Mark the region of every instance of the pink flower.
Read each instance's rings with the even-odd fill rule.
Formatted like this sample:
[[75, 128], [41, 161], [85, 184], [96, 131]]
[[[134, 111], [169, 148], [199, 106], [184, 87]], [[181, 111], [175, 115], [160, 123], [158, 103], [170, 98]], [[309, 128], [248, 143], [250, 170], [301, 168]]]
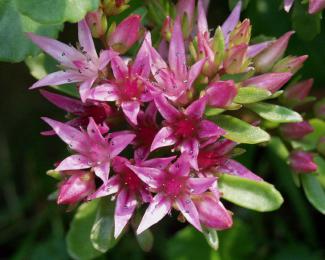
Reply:
[[233, 148], [237, 145], [235, 142], [225, 139], [219, 141], [204, 147], [200, 149], [198, 156], [198, 165], [200, 172], [204, 173], [205, 175], [209, 176], [217, 174], [228, 174], [238, 176], [240, 177], [258, 181], [263, 180], [258, 176], [236, 161], [229, 158], [232, 156], [230, 154]]
[[280, 128], [282, 134], [285, 138], [292, 139], [301, 139], [306, 135], [313, 132], [314, 129], [313, 128], [307, 121], [302, 121], [304, 122], [293, 123], [289, 123], [281, 125]]
[[184, 42], [180, 22], [180, 18], [178, 17], [175, 22], [168, 53], [168, 58], [169, 68], [160, 55], [151, 45], [150, 34], [148, 33], [145, 41], [147, 49], [150, 54], [151, 71], [157, 83], [153, 85], [165, 96], [172, 101], [177, 101], [181, 97], [186, 94], [186, 92], [191, 90], [192, 85], [200, 73], [205, 60], [197, 61], [188, 71], [186, 64], [186, 58]]
[[109, 34], [108, 40], [107, 42], [110, 47], [114, 50], [122, 54], [126, 52], [139, 38], [140, 36], [141, 16], [139, 15], [130, 15], [119, 24], [113, 32]]
[[57, 203], [60, 204], [73, 204], [78, 202], [82, 200], [95, 190], [95, 182], [93, 174], [90, 172], [76, 170], [78, 171], [68, 171], [63, 173], [67, 175], [71, 175], [68, 178], [59, 184], [59, 187]]
[[131, 143], [135, 136], [135, 135], [128, 131], [115, 132], [104, 137], [103, 137], [98, 128], [98, 127], [92, 118], [89, 119], [89, 123], [86, 131], [77, 129], [69, 125], [47, 118], [42, 119], [51, 126], [55, 132], [63, 141], [69, 145], [70, 149], [77, 152], [63, 160], [55, 170], [60, 171], [87, 169], [91, 168], [100, 179], [105, 183], [107, 182], [110, 170], [111, 160], [124, 150], [127, 145]]
[[221, 81], [213, 82], [209, 84], [206, 90], [206, 95], [208, 98], [208, 102], [207, 102], [209, 106], [220, 108], [224, 108], [230, 105], [237, 94], [237, 89], [235, 85], [234, 81], [230, 80], [228, 81]]
[[292, 151], [289, 157], [289, 164], [293, 170], [294, 171], [298, 173], [308, 173], [313, 172], [317, 170], [317, 165], [313, 160], [313, 156], [311, 153], [302, 151]]
[[[208, 178], [193, 178], [189, 176], [190, 170], [187, 157], [186, 155], [182, 155], [175, 163], [163, 169], [159, 169], [149, 167], [127, 166], [137, 174], [139, 178], [149, 186], [152, 191], [156, 193], [152, 201], [146, 211], [141, 221], [137, 230], [137, 234], [140, 234], [154, 224], [158, 222], [171, 211], [173, 204], [183, 214], [187, 221], [200, 231], [202, 231], [200, 220], [200, 213], [192, 200], [192, 196], [201, 195], [215, 184], [216, 179], [212, 177]], [[213, 207], [214, 203], [209, 203], [207, 200], [206, 206], [210, 207], [208, 211], [206, 207], [199, 207], [206, 215], [210, 210], [210, 217], [219, 217], [221, 214], [213, 214], [218, 208]]]
[[83, 20], [78, 23], [78, 33], [80, 46], [78, 50], [73, 47], [52, 39], [45, 37], [36, 35], [32, 33], [27, 33], [30, 39], [44, 51], [55, 59], [59, 61], [60, 65], [64, 67], [64, 69], [60, 71], [52, 73], [46, 76], [32, 85], [31, 89], [33, 89], [49, 85], [60, 85], [68, 83], [75, 83], [80, 82], [81, 84], [79, 90], [82, 100], [85, 101], [85, 95], [94, 83], [100, 76], [101, 72], [104, 70], [110, 59], [110, 51], [102, 51], [98, 57], [89, 28], [85, 20]]
[[290, 86], [284, 90], [284, 94], [283, 95], [286, 99], [294, 101], [302, 101], [308, 96], [313, 84], [313, 79], [309, 79], [297, 83], [291, 86]]
[[176, 7], [177, 15], [180, 16], [183, 22], [182, 24], [183, 32], [185, 36], [185, 38], [189, 37], [192, 31], [194, 19], [195, 1], [193, 0], [179, 0]]
[[[148, 188], [147, 184], [140, 179], [129, 166], [132, 165], [130, 161], [125, 158], [119, 156], [114, 158], [112, 165], [115, 175], [109, 179], [107, 183], [102, 185], [97, 191], [88, 197], [88, 200], [110, 195], [116, 194], [116, 204], [114, 217], [115, 223], [114, 235], [116, 239], [123, 230], [131, 218], [135, 210], [139, 200], [146, 203], [151, 202], [152, 198]], [[174, 156], [167, 158], [157, 158], [142, 162], [139, 166], [147, 167], [162, 168], [167, 167], [175, 158]]]
[[98, 38], [103, 37], [107, 29], [107, 19], [102, 10], [103, 9], [98, 9], [98, 10], [91, 12], [87, 13], [87, 14], [85, 18], [90, 29], [91, 29], [92, 35], [93, 37]]
[[315, 14], [315, 13], [319, 12], [325, 8], [325, 0], [309, 0], [309, 8], [308, 12], [311, 14]]
[[148, 86], [145, 81], [146, 81], [150, 74], [149, 56], [143, 43], [143, 45], [137, 55], [133, 65], [126, 65], [125, 61], [119, 56], [115, 55], [111, 60], [111, 65], [115, 80], [110, 80], [109, 82], [91, 89], [88, 95], [89, 100], [90, 99], [101, 101], [116, 101], [117, 105], [121, 107], [123, 112], [129, 121], [136, 125], [137, 123], [137, 117], [140, 110], [140, 106], [142, 102], [147, 102], [152, 100], [152, 96], [148, 89]]
[[187, 153], [189, 156], [189, 162], [194, 169], [198, 169], [197, 160], [200, 142], [213, 142], [213, 140], [217, 140], [221, 135], [225, 134], [225, 131], [211, 121], [203, 119], [203, 115], [205, 110], [206, 101], [205, 97], [195, 101], [183, 111], [179, 111], [174, 107], [162, 96], [158, 96], [154, 101], [158, 110], [164, 119], [164, 126], [156, 135], [151, 146], [151, 151], [161, 147], [174, 145], [180, 149], [182, 153]]
[[[104, 134], [108, 131], [108, 127], [106, 124], [106, 120], [110, 117], [115, 116], [116, 112], [107, 103], [101, 102], [92, 101], [88, 101], [84, 103], [76, 99], [61, 95], [53, 93], [43, 90], [39, 92], [50, 102], [60, 108], [73, 115], [78, 116], [65, 123], [77, 128], [81, 127], [86, 128], [89, 122], [89, 117], [93, 118], [99, 129], [102, 134]], [[45, 135], [51, 135], [56, 133], [53, 131], [48, 131], [41, 133]]]

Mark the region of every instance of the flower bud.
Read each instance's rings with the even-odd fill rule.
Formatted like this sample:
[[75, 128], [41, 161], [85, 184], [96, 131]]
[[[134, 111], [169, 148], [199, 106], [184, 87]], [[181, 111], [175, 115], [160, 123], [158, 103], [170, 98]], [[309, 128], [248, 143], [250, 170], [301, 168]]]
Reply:
[[107, 21], [106, 17], [103, 13], [101, 9], [98, 10], [93, 12], [89, 12], [86, 16], [86, 21], [91, 31], [92, 35], [94, 38], [98, 38], [102, 37], [105, 33], [107, 29]]
[[309, 8], [308, 10], [309, 14], [314, 14], [324, 9], [325, 7], [325, 0], [309, 0]]
[[74, 171], [71, 176], [60, 184], [59, 189], [57, 203], [60, 204], [72, 204], [76, 203], [80, 201], [86, 197], [96, 189], [95, 184], [94, 177], [92, 173], [84, 171]]
[[313, 160], [313, 156], [311, 153], [302, 151], [292, 151], [289, 157], [289, 164], [292, 169], [297, 173], [308, 173], [313, 172], [317, 170], [317, 166], [314, 162]]
[[223, 81], [213, 82], [208, 86], [206, 91], [206, 95], [208, 98], [208, 105], [214, 107], [220, 108], [224, 108], [230, 105], [237, 94], [237, 89], [234, 83], [234, 81], [230, 80], [226, 81]]
[[246, 55], [248, 46], [246, 44], [242, 44], [234, 47], [229, 50], [226, 56], [227, 56], [225, 60], [223, 65], [226, 72], [226, 73], [230, 74], [234, 74], [241, 73], [245, 71], [249, 63], [249, 62]]
[[280, 89], [281, 87], [289, 81], [292, 75], [292, 73], [286, 72], [284, 73], [268, 73], [253, 77], [248, 79], [243, 82], [243, 86], [253, 86], [258, 88], [262, 88], [268, 90], [273, 93]]
[[238, 24], [232, 32], [231, 32], [229, 40], [229, 46], [230, 48], [237, 45], [244, 44], [248, 45], [251, 35], [251, 27], [249, 19], [245, 19], [243, 22], [239, 23]]
[[297, 83], [291, 86], [290, 86], [284, 90], [283, 97], [286, 99], [296, 101], [303, 101], [308, 95], [312, 87], [313, 83], [313, 79], [309, 79]]
[[170, 41], [173, 29], [173, 23], [170, 17], [168, 15], [164, 21], [161, 31], [161, 36], [162, 34], [163, 39], [165, 39], [165, 41]]
[[129, 6], [127, 3], [131, 0], [103, 0], [102, 3], [102, 7], [106, 15], [111, 16], [118, 15], [129, 7]]
[[270, 70], [273, 66], [275, 62], [279, 60], [283, 55], [287, 47], [289, 39], [294, 32], [290, 31], [285, 34], [275, 41], [266, 49], [263, 52], [256, 56], [254, 60], [255, 66], [257, 72], [266, 72]]
[[323, 98], [323, 99], [317, 102], [314, 107], [314, 112], [316, 116], [317, 117], [321, 119], [325, 120], [325, 98]]
[[118, 24], [114, 30], [109, 32], [108, 37], [108, 45], [114, 50], [122, 54], [126, 52], [129, 48], [131, 48], [134, 43], [139, 39], [140, 35], [141, 16], [137, 15], [132, 15], [124, 19], [119, 25]]
[[275, 64], [272, 70], [274, 72], [290, 72], [294, 74], [295, 73], [303, 66], [303, 64], [308, 57], [308, 55], [304, 55], [302, 56], [297, 57], [293, 56], [289, 56], [282, 59]]
[[181, 17], [182, 25], [182, 29], [184, 36], [184, 38], [188, 38], [190, 35], [192, 31], [193, 27], [194, 16], [195, 2], [194, 0], [179, 0], [176, 7], [177, 15]]
[[306, 121], [302, 121], [304, 122], [290, 123], [284, 124], [280, 126], [280, 130], [283, 136], [288, 139], [301, 139], [306, 135], [312, 132], [313, 132], [313, 127]]

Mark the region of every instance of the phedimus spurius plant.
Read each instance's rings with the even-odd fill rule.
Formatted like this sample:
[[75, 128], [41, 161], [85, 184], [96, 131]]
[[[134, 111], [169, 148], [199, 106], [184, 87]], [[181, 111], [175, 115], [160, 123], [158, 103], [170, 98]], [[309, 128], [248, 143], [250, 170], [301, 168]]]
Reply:
[[[274, 186], [239, 162], [236, 157], [245, 152], [241, 145], [246, 144], [263, 147], [279, 161], [278, 168], [292, 178], [298, 187], [302, 186], [310, 203], [321, 213], [325, 214], [325, 194], [323, 188], [325, 184], [325, 101], [317, 101], [313, 111], [304, 111], [304, 104], [311, 104], [316, 99], [308, 96], [313, 83], [313, 79], [300, 79], [297, 74], [308, 56], [284, 55], [293, 31], [289, 31], [276, 39], [261, 41], [251, 38], [252, 25], [249, 19], [240, 19], [241, 1], [236, 5], [227, 19], [215, 29], [209, 28], [207, 20], [208, 1], [180, 0], [175, 4], [166, 0], [146, 1], [140, 9], [120, 19], [132, 6], [132, 1], [103, 0], [99, 3], [90, 4], [72, 17], [66, 17], [65, 21], [79, 22], [75, 29], [79, 32], [77, 44], [70, 45], [42, 35], [41, 31], [32, 29], [26, 33], [29, 40], [45, 52], [25, 60], [33, 75], [39, 79], [29, 89], [39, 90], [42, 96], [67, 114], [65, 121], [42, 116], [49, 128], [41, 132], [45, 136], [55, 136], [68, 147], [68, 155], [64, 158], [53, 158], [55, 167], [47, 173], [58, 180], [57, 192], [50, 196], [59, 204], [75, 212], [67, 237], [68, 252], [74, 259], [94, 258], [108, 251], [128, 232], [134, 232], [141, 248], [150, 251], [154, 235], [149, 228], [168, 218], [191, 225], [205, 236], [211, 248], [218, 249], [218, 232], [232, 227], [234, 214], [224, 205], [224, 201], [249, 209], [261, 212], [277, 210], [283, 202], [282, 196]], [[56, 69], [49, 74], [45, 65], [51, 55], [57, 62]], [[323, 1], [310, 1], [311, 14], [316, 7], [314, 3]], [[20, 9], [28, 8], [28, 4], [19, 3]], [[287, 12], [293, 1], [286, 1]], [[48, 18], [55, 20], [55, 13]], [[30, 9], [29, 14], [37, 20]]]

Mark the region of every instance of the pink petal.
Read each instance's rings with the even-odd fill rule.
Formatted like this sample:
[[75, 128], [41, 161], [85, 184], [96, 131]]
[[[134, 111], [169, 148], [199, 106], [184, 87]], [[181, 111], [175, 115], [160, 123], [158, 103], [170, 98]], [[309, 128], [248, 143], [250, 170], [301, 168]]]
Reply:
[[188, 116], [192, 118], [199, 119], [201, 119], [204, 113], [206, 104], [206, 98], [204, 97], [195, 101], [189, 106], [186, 109], [184, 113]]
[[198, 32], [203, 34], [204, 33], [209, 31], [208, 26], [207, 19], [205, 11], [202, 0], [198, 0]]
[[314, 14], [324, 9], [325, 7], [325, 0], [309, 0], [309, 8], [308, 10], [309, 14]]
[[110, 162], [101, 162], [100, 164], [93, 167], [93, 169], [97, 177], [98, 177], [103, 181], [104, 185], [107, 184], [110, 171]]
[[314, 162], [313, 157], [314, 157], [312, 153], [303, 151], [301, 151], [295, 150], [297, 151], [292, 151], [289, 157], [289, 164], [290, 166], [295, 172], [300, 173], [308, 173], [313, 172], [317, 170], [317, 164]]
[[157, 109], [154, 102], [150, 102], [145, 111], [144, 116], [144, 120], [149, 123], [155, 123], [156, 121]]
[[121, 105], [123, 112], [128, 119], [135, 125], [137, 125], [137, 117], [140, 110], [140, 103], [137, 101], [125, 101], [121, 103]]
[[43, 90], [41, 90], [40, 93], [50, 102], [60, 108], [70, 113], [77, 114], [77, 115], [83, 113], [84, 111], [83, 104], [79, 100], [65, 96], [53, 93]]
[[90, 158], [84, 157], [86, 156], [75, 154], [77, 155], [72, 155], [63, 160], [56, 169], [57, 171], [76, 170], [90, 168], [92, 163], [89, 159]]
[[285, 89], [283, 96], [288, 99], [295, 100], [303, 101], [309, 94], [313, 85], [314, 80], [312, 79], [306, 79], [308, 80], [301, 81], [297, 83], [292, 85]]
[[104, 184], [95, 192], [87, 197], [87, 200], [90, 200], [102, 197], [111, 195], [117, 193], [120, 188], [120, 180], [118, 176], [116, 175], [112, 177]]
[[185, 49], [183, 35], [180, 22], [180, 17], [178, 17], [175, 22], [174, 25], [172, 36], [170, 42], [168, 59], [169, 65], [171, 69], [178, 78], [182, 80], [185, 80], [187, 75], [186, 58], [185, 53]]
[[212, 177], [208, 177], [210, 178], [189, 178], [189, 180], [187, 182], [188, 187], [190, 190], [191, 194], [201, 194], [207, 190], [216, 182], [216, 178]]
[[126, 147], [128, 145], [132, 142], [136, 135], [134, 134], [122, 132], [115, 132], [114, 135], [109, 142], [110, 154], [111, 158], [115, 157], [116, 156], [122, 152]]
[[125, 79], [128, 75], [128, 68], [124, 60], [119, 56], [115, 56], [111, 58], [111, 65], [112, 69], [115, 79], [120, 80], [125, 80]]
[[190, 172], [190, 166], [189, 162], [188, 157], [186, 154], [182, 154], [177, 160], [175, 163], [170, 166], [168, 170], [169, 172], [170, 173], [176, 176], [188, 176]]
[[207, 89], [206, 90], [206, 95], [208, 98], [208, 105], [219, 108], [224, 108], [230, 105], [237, 94], [238, 91], [237, 88], [232, 80], [227, 80], [229, 81], [222, 81], [214, 82], [210, 83]]
[[201, 223], [210, 228], [213, 228], [219, 230], [230, 228], [233, 224], [231, 215], [230, 214], [216, 196], [212, 193], [204, 193], [206, 194], [201, 194], [199, 198], [194, 200], [195, 205], [198, 211]]
[[190, 156], [189, 157], [188, 161], [193, 168], [193, 169], [198, 170], [197, 158], [199, 151], [199, 143], [197, 139], [193, 138], [192, 139], [186, 140], [181, 144], [181, 151], [182, 153], [186, 153]]
[[71, 83], [79, 82], [84, 80], [84, 76], [79, 73], [75, 71], [69, 70], [71, 71], [59, 71], [49, 74], [41, 79], [39, 80], [30, 87], [30, 89], [33, 89], [45, 86], [55, 85], [59, 85]]
[[132, 74], [136, 74], [146, 78], [147, 77], [149, 76], [150, 72], [150, 56], [149, 58], [150, 53], [146, 46], [146, 44], [147, 43], [143, 42], [141, 47], [132, 66]]
[[159, 148], [167, 146], [170, 146], [176, 143], [176, 139], [172, 136], [173, 132], [173, 129], [169, 127], [163, 127], [156, 135], [153, 141], [151, 146], [150, 151], [152, 151]]
[[134, 193], [130, 192], [129, 193], [126, 189], [122, 189], [118, 194], [116, 202], [116, 204], [114, 216], [115, 227], [114, 232], [114, 237], [117, 238], [123, 230], [126, 225], [131, 218], [136, 207], [137, 203]]
[[48, 54], [61, 63], [66, 67], [75, 68], [75, 66], [72, 61], [75, 60], [82, 60], [86, 58], [78, 51], [72, 47], [71, 47], [56, 40], [34, 34], [29, 32], [27, 35], [35, 44]]
[[82, 83], [79, 88], [79, 92], [82, 102], [86, 102], [87, 98], [89, 98], [88, 96], [90, 92], [90, 90], [93, 84], [96, 79], [96, 77], [94, 78], [90, 78], [83, 82]]
[[118, 87], [105, 83], [105, 84], [97, 86], [89, 90], [88, 95], [87, 94], [88, 99], [90, 99], [98, 101], [115, 101], [119, 99], [119, 96]]
[[[103, 70], [107, 65], [110, 61], [112, 57], [113, 55], [114, 57], [114, 55], [113, 51], [109, 50], [104, 50], [100, 52], [99, 57], [99, 62], [98, 62], [99, 64], [98, 68], [99, 70]], [[115, 55], [117, 55], [116, 53]]]
[[94, 43], [92, 37], [90, 30], [87, 23], [85, 19], [83, 20], [81, 20], [78, 24], [78, 37], [80, 45], [86, 53], [86, 55], [88, 54], [92, 59], [96, 59], [98, 58]]
[[221, 28], [225, 38], [225, 42], [228, 43], [229, 38], [230, 34], [238, 23], [240, 18], [241, 6], [241, 1], [238, 1], [237, 5], [235, 7], [232, 11], [231, 13], [223, 24]]
[[157, 194], [153, 199], [146, 211], [141, 221], [137, 230], [138, 235], [153, 225], [160, 221], [163, 217], [167, 215], [171, 208], [171, 201], [167, 199], [161, 194]]
[[248, 46], [247, 53], [247, 55], [249, 58], [253, 58], [254, 57], [270, 46], [273, 42], [274, 41], [266, 41], [264, 42]]
[[289, 12], [294, 2], [294, 0], [284, 0], [284, 8], [286, 12]]
[[187, 84], [188, 88], [190, 89], [194, 82], [200, 74], [202, 70], [204, 63], [205, 65], [206, 59], [201, 59], [203, 60], [200, 60], [191, 66], [190, 71], [189, 69]]
[[197, 210], [190, 196], [186, 195], [184, 195], [176, 199], [176, 203], [179, 209], [182, 213], [188, 222], [192, 224], [195, 228], [202, 232], [202, 228], [199, 219], [199, 215]]
[[101, 143], [105, 141], [105, 140], [102, 135], [98, 127], [93, 118], [89, 118], [89, 122], [87, 128], [87, 132], [90, 138], [96, 143]]
[[141, 166], [144, 167], [148, 167], [152, 168], [161, 169], [161, 170], [167, 168], [167, 166], [171, 164], [171, 162], [177, 157], [175, 156], [170, 156], [172, 157], [160, 158], [156, 158], [141, 162]]
[[67, 124], [44, 117], [42, 119], [52, 127], [52, 128], [55, 132], [64, 142], [68, 144], [71, 149], [78, 151], [83, 151], [84, 149], [84, 144], [85, 135], [81, 132], [75, 128]]
[[218, 165], [217, 171], [220, 173], [225, 173], [236, 176], [249, 179], [259, 181], [263, 181], [261, 180], [263, 179], [256, 175], [241, 164], [234, 160], [230, 159], [229, 159], [225, 161], [225, 163], [219, 166]]
[[210, 138], [214, 137], [218, 138], [226, 133], [224, 130], [214, 123], [208, 120], [202, 120], [199, 125], [198, 134], [199, 138]]
[[158, 95], [154, 100], [156, 106], [163, 118], [170, 122], [173, 122], [177, 120], [181, 115], [179, 111], [173, 106], [161, 95]]
[[144, 182], [151, 187], [156, 189], [157, 188], [159, 187], [160, 181], [159, 181], [162, 175], [163, 177], [164, 173], [164, 172], [156, 168], [146, 167], [141, 167], [130, 165], [125, 165], [129, 168]]

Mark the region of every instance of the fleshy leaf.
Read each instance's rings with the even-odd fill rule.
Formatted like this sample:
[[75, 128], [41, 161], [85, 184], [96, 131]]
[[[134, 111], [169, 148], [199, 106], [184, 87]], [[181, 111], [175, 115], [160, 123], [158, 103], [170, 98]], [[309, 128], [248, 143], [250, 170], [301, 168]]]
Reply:
[[70, 225], [70, 228], [66, 237], [67, 241], [67, 246], [69, 255], [74, 259], [91, 259], [100, 256], [102, 253], [94, 248], [91, 242], [90, 237], [91, 230], [94, 223], [99, 202], [98, 200], [94, 200], [87, 203], [82, 204], [78, 209]]
[[299, 113], [296, 112], [285, 107], [280, 106], [268, 103], [265, 103], [261, 102], [259, 103], [246, 105], [249, 109], [253, 111], [263, 118], [272, 122], [281, 123], [287, 123], [300, 122], [303, 120]]
[[217, 250], [218, 250], [219, 246], [219, 240], [217, 232], [215, 229], [207, 229], [203, 231], [203, 233], [208, 243], [212, 249]]
[[225, 174], [220, 177], [218, 182], [220, 191], [223, 198], [233, 203], [243, 207], [261, 212], [271, 211], [275, 210], [279, 208], [283, 202], [283, 199], [280, 193], [276, 190], [274, 186], [266, 182], [262, 181], [256, 181], [250, 180], [235, 176], [231, 176]]
[[325, 214], [325, 193], [319, 182], [314, 174], [303, 174], [305, 175], [301, 175], [301, 179], [304, 191], [308, 200], [317, 210], [323, 214]]
[[253, 87], [247, 87], [239, 88], [238, 93], [234, 100], [234, 102], [241, 104], [246, 104], [258, 102], [266, 99], [272, 95], [273, 94], [269, 91], [264, 89], [258, 88], [256, 88], [252, 86]]
[[101, 199], [99, 207], [94, 224], [91, 230], [90, 238], [94, 248], [103, 253], [107, 252], [111, 248], [115, 245], [116, 241], [114, 238], [114, 210], [113, 203], [107, 200]]
[[269, 134], [260, 128], [249, 124], [237, 118], [231, 116], [225, 115], [220, 115], [215, 117], [215, 121], [217, 125], [218, 125], [226, 131], [225, 137], [229, 139], [238, 143], [242, 143], [253, 144], [269, 141], [270, 139]]
[[137, 241], [139, 245], [143, 251], [148, 252], [150, 251], [153, 245], [154, 238], [152, 232], [148, 229], [146, 230], [140, 234], [136, 236]]

